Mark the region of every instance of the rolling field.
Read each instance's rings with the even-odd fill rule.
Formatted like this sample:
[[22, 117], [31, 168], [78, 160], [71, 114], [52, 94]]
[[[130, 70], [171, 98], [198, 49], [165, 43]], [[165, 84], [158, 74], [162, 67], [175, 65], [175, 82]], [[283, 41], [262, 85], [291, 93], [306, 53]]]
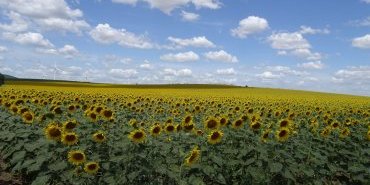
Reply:
[[0, 155], [7, 165], [6, 169], [10, 172], [21, 175], [25, 184], [370, 184], [370, 97], [365, 97], [301, 91], [216, 85], [117, 85], [59, 82], [60, 83], [15, 81], [0, 87]]

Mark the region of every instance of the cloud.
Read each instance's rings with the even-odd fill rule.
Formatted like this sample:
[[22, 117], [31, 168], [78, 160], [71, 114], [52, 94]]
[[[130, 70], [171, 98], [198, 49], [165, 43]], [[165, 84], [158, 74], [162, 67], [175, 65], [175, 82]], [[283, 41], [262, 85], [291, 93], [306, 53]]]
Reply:
[[271, 43], [271, 47], [275, 49], [284, 50], [302, 49], [306, 49], [311, 48], [311, 47], [308, 41], [303, 37], [301, 33], [294, 32], [292, 33], [275, 33], [270, 36], [269, 36], [267, 40]]
[[304, 34], [329, 34], [330, 32], [331, 31], [326, 28], [324, 29], [315, 29], [308, 26], [303, 26], [299, 27], [302, 29], [299, 32], [299, 33]]
[[135, 69], [112, 69], [107, 73], [113, 77], [118, 78], [135, 78], [138, 73]]
[[20, 44], [25, 45], [32, 45], [41, 47], [46, 48], [50, 48], [54, 47], [52, 43], [48, 40], [46, 39], [39, 33], [30, 32], [18, 34], [7, 32], [2, 34], [3, 38]]
[[[292, 32], [274, 33], [266, 39], [269, 43], [270, 42], [271, 47], [278, 50], [277, 54], [280, 55], [287, 55], [296, 56], [296, 57], [311, 61], [318, 61], [322, 59], [322, 55], [320, 53], [311, 51], [311, 46], [309, 42], [303, 37], [303, 33], [301, 32], [305, 32], [305, 34], [315, 34], [319, 32], [318, 30], [310, 29], [307, 27], [298, 32]], [[306, 30], [307, 31], [302, 31], [302, 30]]]
[[19, 14], [15, 12], [12, 11], [4, 14], [11, 20], [11, 23], [9, 24], [4, 24], [0, 23], [0, 29], [9, 32], [22, 32], [27, 30], [28, 28], [28, 22]]
[[[151, 8], [155, 8], [160, 10], [166, 14], [170, 15], [173, 10], [183, 7], [191, 3], [192, 4], [194, 5], [196, 9], [204, 8], [213, 9], [218, 9], [221, 7], [221, 3], [217, 0], [167, 0], [169, 1], [161, 0], [140, 0], [142, 1], [148, 3]], [[135, 5], [139, 0], [112, 0], [112, 2], [117, 3], [121, 3], [126, 4]]]
[[226, 69], [218, 69], [216, 70], [216, 74], [221, 75], [236, 75], [236, 70], [235, 72], [234, 68], [228, 68]]
[[272, 79], [277, 79], [281, 78], [281, 75], [275, 74], [273, 74], [273, 73], [269, 71], [265, 71], [265, 72], [258, 74], [256, 74], [256, 77], [260, 77], [259, 78], [271, 80]]
[[200, 47], [209, 48], [216, 47], [214, 43], [210, 41], [204, 36], [198, 36], [200, 37], [195, 37], [188, 39], [184, 39], [172, 37], [168, 37], [168, 39], [176, 48], [189, 47]]
[[200, 57], [195, 53], [192, 51], [187, 52], [179, 53], [175, 54], [171, 53], [160, 56], [160, 59], [164, 61], [173, 62], [184, 62], [195, 61], [199, 60]]
[[345, 69], [341, 69], [337, 71], [334, 75], [332, 80], [338, 83], [345, 83], [352, 84], [363, 85], [365, 84], [370, 85], [370, 66], [352, 66], [354, 67], [349, 67]]
[[148, 60], [144, 60], [144, 63], [139, 66], [141, 69], [149, 70], [153, 69], [153, 67]]
[[60, 30], [77, 33], [81, 33], [81, 30], [85, 30], [91, 27], [90, 26], [87, 22], [86, 22], [83, 20], [76, 20], [57, 18], [45, 18], [47, 19], [43, 19], [37, 20], [37, 23], [42, 26], [45, 30]]
[[238, 62], [238, 60], [236, 56], [232, 56], [232, 55], [223, 50], [219, 50], [221, 51], [216, 51], [204, 53], [204, 55], [206, 58], [206, 59], [214, 61], [218, 61], [230, 63], [234, 63]]
[[236, 28], [231, 30], [231, 32], [232, 36], [240, 38], [245, 38], [250, 35], [253, 34], [261, 32], [265, 30], [269, 27], [268, 23], [266, 19], [255, 16], [250, 16], [244, 19], [239, 22], [239, 26]]
[[309, 62], [301, 64], [298, 64], [298, 67], [301, 67], [307, 69], [321, 69], [325, 66], [324, 65], [321, 61], [315, 61], [313, 62]]
[[37, 48], [36, 51], [40, 53], [48, 54], [61, 55], [66, 57], [64, 58], [71, 58], [79, 55], [79, 51], [72, 45], [67, 45], [69, 44], [65, 45], [61, 48], [57, 49], [51, 48]]
[[183, 11], [182, 11], [180, 15], [181, 15], [181, 16], [184, 21], [194, 22], [192, 21], [197, 21], [199, 19], [200, 15], [199, 14]]
[[78, 9], [73, 9], [69, 7], [67, 3], [63, 0], [31, 0], [27, 1], [23, 0], [18, 0], [16, 1], [0, 1], [0, 7], [11, 13], [8, 13], [8, 17], [13, 21], [10, 25], [2, 25], [3, 29], [7, 29], [7, 31], [16, 32], [21, 30], [25, 32], [28, 27], [28, 24], [34, 23], [40, 27], [45, 30], [51, 30], [72, 32], [76, 33], [81, 34], [81, 31], [90, 28], [89, 24], [85, 21], [81, 19], [83, 15], [82, 11]]
[[368, 17], [362, 20], [358, 20], [350, 21], [349, 23], [354, 26], [370, 26], [370, 17]]
[[365, 3], [370, 4], [370, 0], [360, 0]]
[[162, 75], [169, 76], [175, 76], [184, 77], [188, 77], [192, 76], [192, 71], [190, 69], [184, 68], [186, 69], [181, 69], [177, 70], [170, 68], [165, 68], [162, 73]]
[[113, 3], [119, 3], [132, 5], [136, 5], [136, 2], [137, 4], [138, 0], [112, 0]]
[[8, 48], [4, 46], [1, 46], [0, 44], [0, 53], [7, 52], [8, 50]]
[[354, 38], [352, 41], [352, 46], [355, 47], [363, 49], [370, 49], [370, 34], [367, 34], [367, 35], [360, 37]]
[[146, 49], [153, 48], [154, 46], [149, 40], [149, 39], [142, 35], [137, 35], [131, 32], [129, 32], [124, 29], [117, 29], [113, 28], [108, 24], [98, 24], [96, 27], [89, 32], [90, 35], [96, 42], [104, 44], [111, 44], [116, 43], [120, 45], [120, 46], [132, 48]]

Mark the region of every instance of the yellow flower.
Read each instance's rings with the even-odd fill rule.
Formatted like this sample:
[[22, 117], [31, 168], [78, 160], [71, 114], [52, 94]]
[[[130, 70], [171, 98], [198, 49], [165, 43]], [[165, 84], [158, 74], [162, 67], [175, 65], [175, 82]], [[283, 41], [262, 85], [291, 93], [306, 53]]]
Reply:
[[155, 137], [159, 135], [160, 135], [161, 131], [161, 129], [160, 125], [153, 125], [150, 130], [151, 130], [151, 135]]
[[96, 162], [89, 162], [85, 164], [84, 167], [84, 171], [88, 173], [89, 174], [93, 175], [97, 173], [100, 168], [99, 164]]
[[51, 140], [60, 141], [61, 136], [62, 134], [62, 130], [59, 126], [54, 123], [50, 123], [44, 130], [45, 136], [46, 134], [47, 139]]
[[72, 151], [68, 152], [68, 161], [74, 165], [80, 165], [84, 163], [86, 159], [86, 157], [83, 151], [77, 150]]
[[105, 135], [102, 131], [97, 131], [99, 132], [94, 133], [92, 138], [95, 142], [99, 143], [103, 143], [107, 139]]
[[130, 133], [128, 137], [130, 138], [128, 139], [132, 139], [130, 140], [136, 143], [142, 143], [144, 142], [146, 137], [146, 133], [142, 130], [140, 129], [136, 129], [138, 130], [135, 130], [131, 132]]
[[76, 120], [70, 120], [72, 121], [67, 121], [64, 123], [63, 124], [63, 130], [66, 131], [70, 131], [77, 127], [77, 123], [78, 124]]
[[174, 125], [172, 123], [168, 123], [165, 127], [166, 134], [167, 133], [172, 133], [175, 129]]
[[62, 136], [61, 140], [63, 144], [68, 145], [73, 145], [77, 143], [78, 142], [78, 138], [77, 134], [73, 132], [68, 132], [70, 133], [63, 133]]
[[211, 130], [215, 130], [218, 129], [219, 125], [219, 122], [213, 117], [212, 117], [208, 119], [204, 122], [204, 127], [207, 129]]
[[284, 142], [289, 138], [290, 132], [288, 128], [283, 127], [276, 131], [276, 137], [279, 142]]
[[244, 123], [242, 119], [239, 119], [235, 120], [232, 124], [232, 128], [237, 129], [239, 129], [243, 127], [243, 123]]
[[24, 122], [28, 124], [31, 124], [33, 122], [34, 118], [34, 114], [32, 112], [28, 111], [27, 111], [23, 113], [22, 116]]
[[251, 122], [250, 124], [250, 128], [251, 128], [255, 131], [259, 130], [261, 127], [261, 123], [258, 121], [254, 122]]
[[340, 137], [339, 135], [340, 138], [344, 138], [350, 135], [350, 131], [349, 128], [346, 127], [342, 129], [340, 133]]
[[261, 136], [261, 141], [265, 143], [265, 141], [266, 143], [269, 137], [270, 131], [271, 130], [267, 130], [263, 132]]
[[199, 160], [201, 152], [200, 151], [197, 146], [190, 152], [190, 154], [185, 160], [185, 164], [188, 166], [190, 166], [197, 162]]
[[221, 142], [223, 136], [223, 132], [219, 130], [215, 130], [217, 131], [212, 131], [208, 136], [208, 142], [211, 144], [216, 144], [220, 142]]

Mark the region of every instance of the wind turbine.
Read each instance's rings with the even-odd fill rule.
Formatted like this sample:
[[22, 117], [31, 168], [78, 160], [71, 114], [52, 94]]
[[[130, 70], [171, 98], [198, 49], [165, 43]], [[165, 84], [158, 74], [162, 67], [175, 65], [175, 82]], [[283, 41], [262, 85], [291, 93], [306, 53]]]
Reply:
[[54, 77], [54, 80], [56, 80], [56, 75], [57, 71], [62, 71], [60, 72], [64, 71], [62, 70], [58, 68], [57, 69], [56, 62], [54, 62], [54, 70], [53, 68], [54, 75], [53, 73]]

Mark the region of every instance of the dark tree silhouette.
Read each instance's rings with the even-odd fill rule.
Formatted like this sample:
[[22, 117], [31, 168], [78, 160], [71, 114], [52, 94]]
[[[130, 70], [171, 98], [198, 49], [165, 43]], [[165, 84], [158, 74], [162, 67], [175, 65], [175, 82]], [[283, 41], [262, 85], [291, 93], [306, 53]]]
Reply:
[[5, 76], [4, 75], [0, 73], [0, 86], [3, 85], [5, 80]]

